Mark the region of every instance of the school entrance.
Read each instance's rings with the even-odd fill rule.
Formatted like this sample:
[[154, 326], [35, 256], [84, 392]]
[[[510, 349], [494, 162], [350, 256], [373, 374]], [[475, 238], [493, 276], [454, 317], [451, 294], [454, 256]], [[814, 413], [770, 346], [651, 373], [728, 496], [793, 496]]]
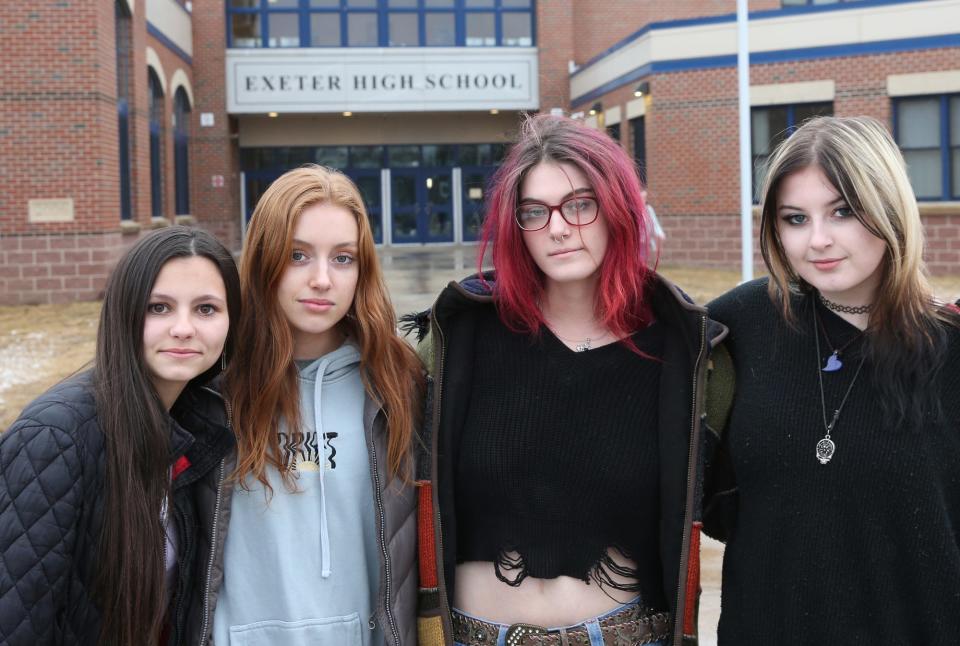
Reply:
[[504, 153], [504, 145], [497, 143], [472, 144], [423, 144], [368, 146], [321, 146], [241, 148], [242, 200], [245, 221], [249, 220], [260, 197], [269, 185], [284, 172], [307, 163], [315, 163], [338, 169], [350, 177], [359, 187], [367, 208], [376, 244], [392, 245], [415, 244], [456, 243], [475, 241], [479, 237], [486, 187]]

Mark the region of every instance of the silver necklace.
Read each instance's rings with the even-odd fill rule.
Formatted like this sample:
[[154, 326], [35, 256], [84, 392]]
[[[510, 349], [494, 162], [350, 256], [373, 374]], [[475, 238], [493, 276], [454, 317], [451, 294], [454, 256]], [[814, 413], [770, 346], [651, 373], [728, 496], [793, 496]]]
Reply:
[[819, 300], [824, 306], [833, 311], [856, 315], [869, 313], [874, 305], [871, 304], [856, 306], [847, 306], [833, 302], [825, 298], [822, 294], [818, 292]]
[[836, 450], [836, 446], [831, 437], [832, 432], [837, 424], [839, 417], [865, 362], [866, 354], [863, 355], [852, 380], [840, 404], [833, 414], [832, 420], [828, 423], [827, 418], [822, 372], [820, 364], [821, 360], [821, 354], [819, 340], [819, 331], [817, 325], [816, 303], [811, 303], [813, 310], [813, 329], [815, 337], [816, 353], [816, 366], [819, 383], [822, 415], [825, 432], [825, 436], [819, 440], [816, 446], [816, 456], [821, 464], [827, 464], [832, 458]]
[[548, 327], [556, 337], [569, 344], [574, 344], [574, 352], [583, 352], [592, 349], [592, 343], [594, 340], [599, 341], [605, 338], [610, 332], [606, 331], [602, 334], [596, 337], [588, 337], [581, 341], [574, 340], [561, 336], [556, 329], [549, 325], [546, 326]]

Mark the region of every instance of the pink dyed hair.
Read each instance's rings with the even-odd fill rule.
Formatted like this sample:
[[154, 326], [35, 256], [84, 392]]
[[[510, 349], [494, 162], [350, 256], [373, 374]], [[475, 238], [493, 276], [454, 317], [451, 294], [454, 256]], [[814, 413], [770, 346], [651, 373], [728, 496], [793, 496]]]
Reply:
[[602, 132], [566, 117], [547, 115], [536, 115], [525, 118], [516, 141], [492, 179], [489, 199], [478, 256], [478, 270], [488, 245], [492, 245], [492, 258], [496, 273], [495, 300], [503, 323], [513, 331], [537, 334], [544, 319], [538, 305], [544, 289], [544, 277], [527, 250], [515, 216], [521, 185], [530, 169], [543, 162], [573, 164], [586, 176], [594, 192], [609, 231], [608, 247], [601, 263], [595, 307], [597, 315], [616, 336], [625, 337], [651, 319], [644, 293], [652, 273], [647, 261], [649, 238], [644, 216], [645, 209], [637, 167], [619, 144]]

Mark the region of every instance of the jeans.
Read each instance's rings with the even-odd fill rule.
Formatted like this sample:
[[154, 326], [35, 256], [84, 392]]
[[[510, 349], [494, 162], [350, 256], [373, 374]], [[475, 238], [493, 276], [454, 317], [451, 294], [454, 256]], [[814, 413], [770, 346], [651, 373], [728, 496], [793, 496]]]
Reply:
[[[599, 622], [603, 619], [620, 612], [632, 606], [636, 605], [640, 602], [639, 597], [632, 601], [617, 607], [603, 614], [579, 623], [562, 627], [568, 629], [581, 626], [585, 627], [590, 637], [590, 646], [604, 646], [602, 635], [600, 628]], [[499, 631], [497, 641], [497, 646], [505, 646], [506, 633], [510, 626], [505, 624], [500, 624], [496, 622], [490, 622], [483, 618], [470, 615], [459, 610], [457, 610], [460, 614], [490, 623], [496, 623], [499, 627]], [[662, 640], [655, 642], [651, 642], [650, 646], [667, 646], [667, 640]], [[551, 630], [558, 630], [561, 626], [547, 627]], [[455, 646], [467, 646], [459, 642], [454, 642]]]

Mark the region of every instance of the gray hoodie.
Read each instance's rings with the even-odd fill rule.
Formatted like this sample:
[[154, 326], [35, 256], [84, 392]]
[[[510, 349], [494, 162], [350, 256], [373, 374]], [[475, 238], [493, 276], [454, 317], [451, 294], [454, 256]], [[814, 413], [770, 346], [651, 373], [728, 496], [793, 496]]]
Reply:
[[380, 583], [380, 562], [377, 515], [364, 422], [366, 396], [360, 373], [360, 353], [354, 344], [346, 343], [336, 350], [313, 361], [299, 365], [303, 431], [299, 435], [281, 427], [281, 458], [285, 468], [294, 473], [297, 491], [289, 492], [276, 468], [268, 467], [268, 478], [274, 490], [271, 498], [257, 479], [247, 478], [247, 489], [235, 488], [231, 502], [230, 525], [224, 548], [224, 578], [214, 616], [213, 635], [215, 644], [235, 646], [292, 646], [322, 644], [369, 646], [384, 643], [383, 630], [376, 616]]

